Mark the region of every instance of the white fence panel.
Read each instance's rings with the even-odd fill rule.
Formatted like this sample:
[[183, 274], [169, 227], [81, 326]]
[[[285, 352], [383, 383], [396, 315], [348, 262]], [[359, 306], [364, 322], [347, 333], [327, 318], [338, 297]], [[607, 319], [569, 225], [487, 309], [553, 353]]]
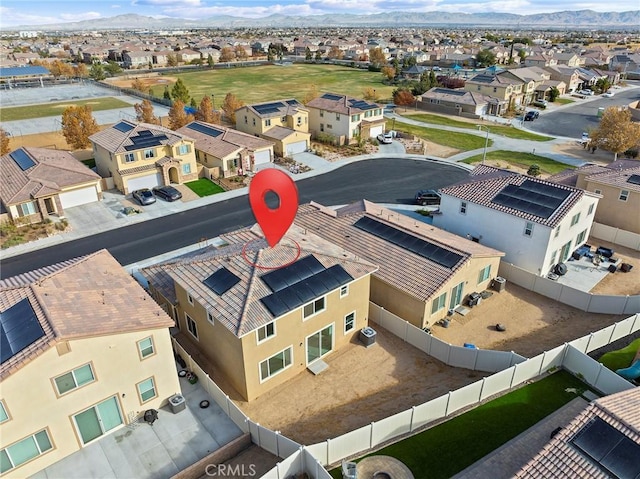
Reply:
[[499, 275], [512, 282], [529, 290], [533, 290], [535, 284], [536, 276], [529, 273], [508, 263], [501, 262], [499, 268]]
[[235, 424], [244, 432], [250, 432], [247, 425], [248, 419], [246, 415], [228, 398], [228, 415]]
[[588, 356], [584, 354], [570, 345], [567, 345], [567, 348], [563, 364], [564, 368], [577, 375], [582, 375], [584, 381], [590, 385], [594, 385], [597, 379], [601, 366], [600, 364]]
[[372, 426], [371, 424], [349, 432], [328, 441], [328, 463], [331, 464], [343, 459], [354, 455], [371, 447]]
[[611, 342], [615, 341], [624, 337], [630, 334], [634, 322], [632, 318], [627, 318], [615, 324], [615, 328], [611, 338]]
[[257, 426], [259, 442], [255, 443], [260, 447], [277, 456], [278, 454], [278, 443], [277, 434], [269, 429], [259, 425]]
[[588, 353], [604, 346], [610, 343], [610, 339], [614, 330], [615, 325], [611, 325], [595, 332], [591, 333], [586, 353]]
[[557, 301], [560, 297], [562, 289], [562, 286], [556, 282], [548, 279], [540, 277], [536, 277], [535, 280], [534, 291], [542, 295]]
[[291, 455], [277, 464], [274, 468], [270, 470], [261, 477], [261, 479], [283, 479], [292, 476], [296, 477], [299, 473], [304, 471], [304, 467], [303, 454], [301, 450], [297, 450], [296, 453]]
[[543, 358], [541, 366], [541, 372], [546, 372], [553, 368], [557, 368], [561, 367], [564, 355], [565, 345], [561, 345], [549, 351], [545, 351], [543, 354]]
[[326, 441], [324, 442], [318, 443], [309, 446], [305, 446], [305, 449], [319, 462], [323, 465], [329, 464], [328, 459], [328, 446]]
[[473, 370], [476, 362], [476, 358], [478, 354], [478, 350], [474, 348], [468, 348], [456, 346], [450, 346], [450, 349], [448, 365]]
[[523, 382], [539, 376], [539, 371], [541, 362], [530, 361], [526, 361], [515, 365], [515, 370], [512, 382], [512, 387], [519, 384], [523, 383]]
[[514, 366], [494, 374], [484, 379], [484, 383], [481, 395], [481, 400], [507, 390], [511, 387], [511, 384], [516, 365]]
[[449, 344], [435, 337], [432, 337], [430, 355], [439, 360], [447, 364], [449, 363], [449, 353], [451, 348]]
[[250, 420], [247, 421], [247, 422], [250, 435], [251, 435], [252, 441], [254, 444], [259, 444], [260, 439], [259, 438], [259, 425], [256, 423]]
[[414, 407], [413, 412], [412, 430], [419, 428], [435, 420], [445, 417], [447, 408], [448, 399], [448, 395], [444, 395], [430, 401]]
[[589, 342], [589, 336], [584, 336], [577, 338], [568, 343], [576, 349], [584, 353], [585, 353]]
[[583, 311], [587, 311], [590, 302], [591, 294], [586, 292], [580, 291], [563, 285], [558, 301], [567, 304]]
[[479, 371], [492, 372], [496, 372], [510, 367], [513, 356], [514, 354], [502, 351], [480, 350], [479, 349], [476, 361], [475, 369]]
[[601, 365], [600, 373], [596, 382], [593, 386], [600, 391], [607, 395], [633, 388], [635, 386], [614, 372], [610, 370], [603, 365]]
[[328, 463], [321, 463], [308, 447], [305, 447], [302, 452], [303, 452], [304, 468], [305, 472], [311, 477], [315, 479], [332, 479], [332, 476], [322, 467]]
[[637, 251], [640, 250], [640, 234], [635, 233], [594, 222], [591, 231], [591, 236], [616, 244], [634, 249]]
[[402, 339], [405, 340], [409, 323], [397, 317], [391, 313], [387, 311], [382, 311], [382, 327], [383, 327]]
[[412, 325], [408, 325], [406, 341], [413, 346], [418, 349], [428, 354], [429, 354], [429, 348], [431, 339], [431, 335]]
[[409, 409], [393, 415], [372, 424], [371, 443], [373, 447], [400, 435], [408, 433], [411, 429], [411, 425], [413, 409]]
[[300, 449], [301, 445], [294, 441], [286, 437], [279, 434], [277, 437], [278, 443], [278, 454], [280, 458], [285, 458], [290, 456]]
[[635, 314], [640, 311], [640, 295], [635, 295], [633, 296], [629, 296], [627, 302], [627, 303], [623, 312], [623, 314]]
[[592, 295], [588, 308], [588, 312], [598, 313], [623, 314], [627, 301], [627, 296], [596, 295]]
[[483, 387], [483, 381], [481, 380], [453, 391], [450, 395], [447, 413], [449, 415], [457, 411], [480, 401], [481, 392]]
[[525, 357], [513, 352], [511, 352], [511, 361], [510, 365], [513, 365], [526, 361], [528, 358]]

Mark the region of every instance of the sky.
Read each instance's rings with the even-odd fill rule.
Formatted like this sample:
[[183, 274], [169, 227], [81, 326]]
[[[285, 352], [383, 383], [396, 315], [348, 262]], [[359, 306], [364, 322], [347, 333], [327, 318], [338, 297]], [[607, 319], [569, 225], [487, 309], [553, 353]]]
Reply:
[[420, 12], [438, 11], [471, 13], [504, 12], [529, 14], [588, 9], [600, 12], [640, 10], [638, 0], [618, 0], [614, 2], [561, 0], [517, 0], [487, 1], [461, 0], [92, 0], [43, 0], [39, 1], [23, 0], [0, 0], [0, 27], [5, 28], [20, 25], [42, 25], [104, 18], [122, 14], [134, 13], [147, 16], [199, 19], [223, 15], [258, 18], [274, 14], [301, 16], [332, 13], [373, 14], [391, 11]]

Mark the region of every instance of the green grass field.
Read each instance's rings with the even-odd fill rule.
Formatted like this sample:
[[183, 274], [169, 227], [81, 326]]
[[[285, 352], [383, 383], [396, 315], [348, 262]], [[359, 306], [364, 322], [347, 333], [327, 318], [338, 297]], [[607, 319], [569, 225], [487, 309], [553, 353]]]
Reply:
[[[574, 399], [576, 394], [567, 390], [573, 388], [581, 392], [586, 389], [586, 385], [566, 371], [560, 371], [541, 380], [525, 386], [473, 409], [444, 423], [377, 451], [374, 455], [388, 455], [398, 459], [408, 466], [416, 479], [428, 479], [449, 478], [456, 474]], [[337, 468], [331, 471], [332, 478], [340, 479], [341, 471]]]
[[556, 103], [560, 105], [569, 104], [574, 102], [576, 101], [568, 98], [556, 98], [555, 102], [553, 103]]
[[[339, 66], [318, 64], [296, 64], [288, 66], [269, 66], [205, 70], [171, 75], [182, 79], [192, 96], [198, 103], [204, 95], [214, 95], [215, 105], [219, 107], [227, 93], [232, 93], [246, 104], [291, 98], [301, 101], [312, 85], [316, 86], [319, 92], [333, 92], [361, 98], [365, 88], [370, 87], [376, 90], [378, 101], [384, 103], [390, 101], [394, 87], [381, 84], [383, 77], [381, 73]], [[162, 97], [165, 86], [153, 86], [154, 95]]]
[[3, 108], [0, 113], [0, 119], [3, 121], [8, 121], [23, 120], [44, 117], [62, 115], [65, 108], [72, 105], [79, 106], [90, 105], [93, 112], [97, 111], [114, 109], [131, 107], [132, 105], [121, 100], [111, 97], [80, 100], [73, 100], [62, 102], [57, 102], [45, 104], [41, 104], [35, 107], [23, 106], [19, 107]]
[[[505, 150], [487, 151], [486, 159], [490, 161], [497, 161], [506, 163], [501, 167], [507, 167], [510, 165], [518, 166], [527, 169], [533, 164], [538, 164], [542, 173], [550, 174], [554, 174], [569, 168], [574, 168], [570, 165], [564, 164], [548, 158], [529, 153], [507, 151]], [[479, 154], [468, 158], [462, 161], [463, 163], [470, 164], [478, 163], [482, 161], [483, 155]]]
[[640, 339], [636, 339], [627, 346], [619, 350], [609, 352], [604, 355], [598, 360], [608, 368], [614, 371], [618, 369], [626, 368], [630, 366], [635, 355], [640, 348]]
[[[401, 132], [409, 133], [433, 143], [465, 151], [484, 148], [485, 144], [485, 138], [480, 136], [457, 132], [453, 132], [432, 128], [418, 126], [395, 120], [395, 122], [387, 120], [386, 125], [386, 130], [394, 129]], [[488, 140], [488, 146], [492, 146], [493, 140]]]
[[219, 193], [224, 192], [223, 188], [206, 178], [201, 178], [201, 179], [185, 183], [185, 185], [189, 188], [200, 197], [208, 196]]
[[[536, 134], [509, 126], [493, 125], [488, 127], [491, 134], [495, 134], [510, 138], [521, 139], [535, 141], [551, 141], [553, 138]], [[415, 120], [431, 124], [442, 125], [468, 129], [478, 131], [477, 125], [471, 123], [457, 120], [443, 116], [431, 114], [413, 114], [406, 117]], [[482, 130], [483, 133], [487, 130]]]

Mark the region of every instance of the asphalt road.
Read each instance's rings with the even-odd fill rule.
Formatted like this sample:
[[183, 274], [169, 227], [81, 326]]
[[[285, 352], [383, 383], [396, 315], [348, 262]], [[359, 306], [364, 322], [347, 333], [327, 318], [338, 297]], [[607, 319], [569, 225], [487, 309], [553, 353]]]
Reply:
[[622, 91], [613, 89], [616, 95], [612, 98], [599, 97], [594, 100], [585, 100], [575, 97], [575, 103], [558, 111], [546, 112], [533, 122], [527, 122], [528, 129], [538, 133], [554, 136], [561, 136], [571, 138], [580, 139], [583, 133], [598, 127], [599, 121], [597, 114], [599, 107], [621, 106], [640, 99], [640, 89], [635, 88]]
[[[178, 249], [196, 243], [204, 238], [213, 238], [230, 231], [255, 223], [246, 195], [164, 217], [53, 246], [0, 261], [0, 278], [6, 278], [106, 248], [123, 265], [132, 263]], [[387, 158], [355, 162], [328, 173], [297, 181], [300, 203], [306, 203], [312, 200], [327, 205], [346, 204], [363, 198], [380, 203], [412, 203], [415, 192], [420, 189], [439, 189], [468, 177], [468, 172], [461, 168], [447, 164], [425, 161]]]

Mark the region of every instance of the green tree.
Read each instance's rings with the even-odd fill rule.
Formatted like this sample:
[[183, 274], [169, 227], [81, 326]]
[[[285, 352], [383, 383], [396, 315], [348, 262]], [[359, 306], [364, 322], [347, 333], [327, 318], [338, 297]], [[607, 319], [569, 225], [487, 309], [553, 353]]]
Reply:
[[65, 109], [62, 115], [62, 132], [68, 144], [75, 149], [82, 149], [90, 146], [89, 137], [98, 131], [98, 126], [92, 115], [92, 108], [88, 105], [82, 106], [70, 106]]
[[192, 97], [190, 101], [190, 107], [194, 109], [197, 109], [198, 105], [195, 99], [195, 98]]
[[305, 50], [305, 60], [308, 61], [312, 60], [312, 53], [309, 47], [306, 47]]
[[527, 171], [528, 176], [529, 175], [535, 177], [539, 176], [541, 174], [540, 167], [538, 164], [531, 164]]
[[597, 80], [596, 85], [596, 92], [603, 93], [607, 92], [611, 87], [613, 85], [608, 77], [606, 78], [601, 78]]
[[549, 93], [549, 101], [551, 102], [555, 102], [556, 99], [560, 96], [560, 92], [557, 87], [553, 86], [550, 90]]
[[185, 104], [189, 101], [190, 95], [188, 90], [181, 78], [178, 78], [171, 90], [171, 98], [175, 100], [180, 100]]
[[322, 53], [320, 49], [317, 49], [315, 55], [315, 60], [318, 61], [322, 60]]
[[594, 130], [590, 132], [590, 144], [614, 153], [614, 160], [616, 160], [618, 155], [640, 144], [640, 124], [632, 122], [631, 110], [623, 110], [618, 107], [610, 107], [605, 110], [598, 127]]
[[214, 64], [214, 60], [211, 54], [208, 54], [207, 59], [207, 65], [211, 68], [213, 68]]
[[105, 79], [106, 77], [106, 73], [105, 73], [103, 65], [99, 63], [93, 63], [89, 71], [89, 75], [93, 80], [100, 81]]
[[109, 61], [107, 65], [104, 68], [106, 74], [112, 77], [122, 72], [122, 68], [114, 61]]
[[163, 94], [163, 98], [169, 100], [171, 100], [171, 94], [167, 85], [165, 85], [165, 88]]
[[476, 62], [478, 66], [493, 66], [496, 62], [496, 56], [491, 50], [487, 49], [483, 49], [476, 54]]

